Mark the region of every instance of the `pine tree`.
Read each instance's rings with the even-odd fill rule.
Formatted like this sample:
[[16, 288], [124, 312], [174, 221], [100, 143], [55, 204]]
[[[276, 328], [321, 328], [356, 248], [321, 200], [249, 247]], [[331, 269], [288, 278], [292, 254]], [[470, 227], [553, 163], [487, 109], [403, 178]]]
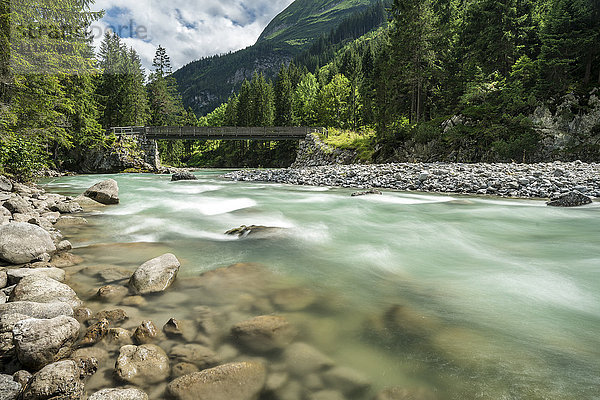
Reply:
[[286, 68], [283, 64], [277, 77], [274, 89], [275, 95], [275, 120], [274, 122], [276, 126], [291, 126], [293, 125], [292, 86], [292, 82], [290, 76], [290, 68]]

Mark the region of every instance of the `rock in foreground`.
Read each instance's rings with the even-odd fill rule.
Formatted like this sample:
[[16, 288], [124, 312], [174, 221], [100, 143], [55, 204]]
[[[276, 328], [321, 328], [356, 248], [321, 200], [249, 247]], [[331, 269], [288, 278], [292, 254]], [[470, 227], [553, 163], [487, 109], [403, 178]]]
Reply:
[[6, 225], [0, 226], [0, 258], [13, 264], [24, 264], [36, 260], [49, 259], [50, 254], [55, 252], [56, 248], [49, 233], [41, 227], [31, 224], [22, 222], [20, 223], [11, 223]]
[[194, 180], [197, 180], [197, 177], [190, 172], [180, 172], [172, 175], [171, 181]]
[[180, 264], [178, 260], [173, 254], [168, 253], [153, 259], [146, 262], [136, 269], [129, 282], [129, 286], [136, 292], [140, 294], [144, 294], [163, 291], [171, 285], [175, 279], [180, 268]]
[[134, 388], [119, 389], [113, 388], [115, 389], [103, 389], [91, 395], [88, 400], [148, 400], [148, 395], [140, 389]]
[[86, 190], [83, 195], [92, 199], [102, 204], [108, 205], [115, 204], [119, 204], [119, 198], [118, 194], [119, 190], [118, 185], [116, 181], [112, 179], [109, 179], [98, 183]]
[[56, 399], [64, 400], [79, 399], [83, 397], [84, 387], [82, 372], [76, 362], [71, 360], [65, 360], [48, 365], [35, 374], [28, 386], [23, 393], [22, 400], [37, 400]]
[[116, 375], [120, 380], [137, 385], [144, 385], [156, 383], [163, 381], [170, 375], [169, 360], [166, 354], [160, 347], [150, 344], [146, 344], [140, 346], [128, 345], [121, 347], [119, 356], [115, 366]]
[[548, 206], [557, 207], [576, 207], [586, 205], [592, 203], [592, 199], [589, 197], [581, 193], [576, 191], [571, 191], [573, 192], [566, 193], [560, 196], [551, 199], [547, 204]]
[[176, 379], [168, 385], [167, 390], [171, 397], [178, 400], [256, 400], [265, 383], [266, 377], [266, 372], [265, 368], [262, 364], [254, 362], [242, 362], [226, 364], [217, 367], [186, 375]]
[[77, 296], [75, 292], [67, 285], [59, 282], [51, 278], [39, 274], [37, 275], [30, 275], [21, 279], [12, 292], [10, 297], [10, 301], [27, 301], [43, 303], [64, 302], [75, 308], [83, 304]]

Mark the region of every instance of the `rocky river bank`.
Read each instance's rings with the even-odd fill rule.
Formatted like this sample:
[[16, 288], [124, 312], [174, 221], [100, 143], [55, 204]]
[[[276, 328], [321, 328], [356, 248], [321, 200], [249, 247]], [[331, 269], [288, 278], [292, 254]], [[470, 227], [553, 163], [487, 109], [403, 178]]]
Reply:
[[531, 164], [499, 164], [425, 163], [401, 163], [378, 165], [339, 165], [269, 170], [245, 170], [228, 173], [224, 177], [237, 181], [258, 181], [317, 186], [336, 186], [352, 188], [377, 188], [410, 191], [487, 195], [520, 198], [556, 198], [571, 192], [577, 192], [591, 198], [600, 198], [600, 164], [591, 164], [578, 161]]
[[[43, 192], [38, 186], [25, 186], [0, 176], [0, 375], [0, 400], [90, 399], [94, 400], [133, 399], [287, 400], [402, 399], [438, 399], [431, 389], [419, 387], [372, 388], [372, 383], [362, 373], [337, 362], [312, 344], [324, 340], [323, 330], [328, 328], [326, 315], [340, 312], [331, 297], [296, 283], [283, 280], [264, 266], [256, 264], [237, 264], [179, 280], [180, 263], [175, 255], [167, 253], [135, 266], [104, 265], [101, 261], [82, 264], [83, 258], [71, 253], [71, 244], [58, 229], [73, 232], [86, 224], [86, 212], [119, 206], [118, 186], [114, 180], [101, 181], [76, 198]], [[379, 327], [383, 336], [390, 330], [401, 332], [406, 321], [412, 321], [411, 330], [427, 329], [410, 310], [396, 307], [365, 323]], [[323, 317], [318, 325], [305, 317], [309, 310]], [[141, 244], [122, 244], [126, 251]], [[191, 298], [197, 306], [189, 307]]]

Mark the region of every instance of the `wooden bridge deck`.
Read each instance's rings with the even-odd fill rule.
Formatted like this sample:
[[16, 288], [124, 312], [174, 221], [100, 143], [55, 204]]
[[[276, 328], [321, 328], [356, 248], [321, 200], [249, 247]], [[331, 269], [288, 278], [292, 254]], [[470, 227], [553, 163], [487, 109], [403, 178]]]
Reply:
[[266, 141], [297, 140], [304, 139], [308, 133], [322, 132], [322, 129], [305, 127], [203, 127], [183, 126], [181, 127], [113, 127], [112, 131], [116, 136], [131, 135], [138, 135], [150, 139], [183, 140], [261, 140]]

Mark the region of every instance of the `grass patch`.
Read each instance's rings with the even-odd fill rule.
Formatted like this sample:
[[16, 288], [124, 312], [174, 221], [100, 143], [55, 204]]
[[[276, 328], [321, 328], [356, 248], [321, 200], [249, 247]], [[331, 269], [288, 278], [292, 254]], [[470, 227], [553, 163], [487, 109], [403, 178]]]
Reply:
[[328, 131], [328, 137], [323, 134], [319, 134], [320, 139], [326, 144], [336, 148], [356, 151], [359, 159], [365, 162], [371, 161], [374, 150], [375, 140], [375, 131], [372, 129], [364, 129], [360, 131], [343, 130], [339, 129], [331, 128]]

